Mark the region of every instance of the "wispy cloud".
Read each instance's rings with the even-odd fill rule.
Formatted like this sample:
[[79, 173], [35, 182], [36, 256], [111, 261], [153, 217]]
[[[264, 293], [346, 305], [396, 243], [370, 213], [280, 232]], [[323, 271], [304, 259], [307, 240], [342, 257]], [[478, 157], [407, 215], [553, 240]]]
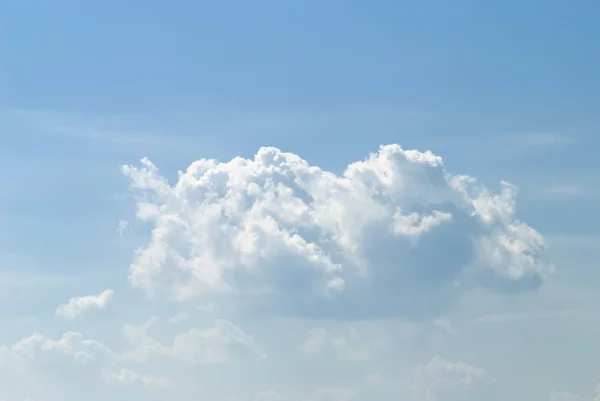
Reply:
[[74, 287], [82, 284], [85, 280], [84, 278], [76, 276], [69, 276], [57, 274], [47, 274], [35, 272], [26, 273], [8, 269], [0, 270], [0, 289], [11, 289], [16, 290], [40, 288], [57, 288]]
[[566, 249], [575, 250], [579, 252], [582, 250], [589, 250], [600, 251], [600, 235], [572, 234], [548, 234], [546, 238], [552, 249]]
[[152, 128], [150, 122], [144, 117], [132, 115], [108, 115], [30, 110], [4, 110], [1, 115], [16, 125], [27, 128], [36, 132], [41, 132], [47, 135], [53, 135], [116, 145], [159, 145], [163, 146], [171, 142], [170, 137]]
[[546, 310], [542, 310], [520, 313], [502, 313], [488, 314], [477, 317], [472, 320], [477, 323], [505, 323], [515, 321], [548, 319], [555, 320], [587, 317], [590, 315], [583, 311], [574, 309], [550, 309]]
[[128, 221], [126, 220], [121, 219], [120, 221], [119, 219], [117, 230], [116, 230], [119, 235], [120, 236], [124, 236], [125, 232], [128, 230], [130, 225]]
[[4, 120], [41, 133], [121, 147], [156, 148], [163, 150], [182, 149], [201, 146], [205, 151], [209, 148], [214, 155], [218, 141], [223, 141], [228, 138], [244, 142], [250, 140], [270, 141], [279, 138], [302, 136], [322, 137], [321, 133], [336, 131], [342, 132], [362, 130], [390, 130], [422, 120], [425, 116], [424, 112], [409, 108], [385, 105], [362, 107], [357, 106], [341, 107], [337, 109], [296, 111], [249, 109], [219, 109], [208, 107], [169, 116], [109, 115], [61, 112], [38, 110], [0, 110], [0, 115]]
[[[567, 145], [572, 145], [580, 142], [576, 136], [556, 133], [498, 133], [483, 132], [471, 134], [446, 136], [442, 137], [432, 136], [430, 139], [442, 145], [457, 144], [464, 145], [468, 144], [481, 145], [485, 144], [499, 146], [503, 149], [505, 148], [516, 149], [524, 149], [546, 148], [554, 146]], [[428, 138], [423, 138], [426, 142]]]
[[567, 200], [584, 200], [593, 198], [598, 195], [597, 191], [593, 188], [586, 186], [575, 184], [550, 184], [552, 185], [543, 186], [540, 190], [540, 195], [546, 199]]
[[516, 162], [526, 162], [531, 163], [534, 157], [545, 156], [552, 152], [561, 152], [565, 147], [574, 148], [582, 145], [578, 136], [555, 133], [510, 133], [478, 132], [464, 135], [430, 135], [419, 138], [419, 146], [448, 155], [455, 154], [454, 159], [459, 158], [463, 161], [468, 160], [472, 163], [481, 163], [481, 167], [488, 168], [491, 162], [509, 162], [512, 166]]
[[574, 136], [556, 133], [526, 133], [528, 134], [513, 135], [509, 136], [514, 140], [519, 142], [522, 146], [535, 147], [541, 147], [554, 146], [567, 145], [574, 144], [578, 142], [576, 137]]

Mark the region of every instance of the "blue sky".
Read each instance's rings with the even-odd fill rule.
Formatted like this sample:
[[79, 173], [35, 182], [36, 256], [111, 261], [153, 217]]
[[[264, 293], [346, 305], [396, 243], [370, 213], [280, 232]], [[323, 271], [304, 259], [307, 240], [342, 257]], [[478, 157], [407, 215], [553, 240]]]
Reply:
[[[0, 3], [0, 302], [0, 369], [10, 375], [0, 386], [8, 401], [127, 399], [243, 401], [457, 400], [592, 401], [600, 378], [598, 336], [600, 324], [594, 313], [600, 281], [598, 270], [600, 153], [599, 5], [591, 1], [416, 2], [398, 1], [242, 1], [201, 2], [32, 0]], [[459, 180], [462, 175], [478, 178], [478, 184]]]

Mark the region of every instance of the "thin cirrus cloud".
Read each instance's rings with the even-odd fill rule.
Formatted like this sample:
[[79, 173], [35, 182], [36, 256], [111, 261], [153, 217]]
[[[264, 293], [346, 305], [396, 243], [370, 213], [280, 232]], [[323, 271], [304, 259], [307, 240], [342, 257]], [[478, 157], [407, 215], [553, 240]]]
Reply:
[[340, 176], [310, 164], [297, 155], [269, 147], [262, 147], [252, 159], [237, 157], [225, 163], [205, 158], [194, 162], [171, 185], [150, 160], [142, 159], [141, 166], [123, 165], [122, 170], [138, 194], [137, 219], [153, 225], [149, 244], [137, 250], [130, 268], [131, 286], [149, 294], [183, 301], [207, 294], [226, 294], [249, 310], [279, 315], [330, 318], [371, 318], [395, 316], [420, 319], [437, 317], [453, 304], [464, 290], [482, 288], [493, 291], [524, 291], [538, 288], [553, 268], [546, 260], [546, 245], [543, 237], [531, 227], [515, 218], [517, 188], [503, 181], [500, 193], [493, 194], [473, 177], [453, 174], [445, 170], [442, 158], [428, 151], [405, 150], [398, 145], [386, 145], [362, 160], [349, 164]]
[[106, 308], [114, 293], [110, 288], [97, 295], [93, 295], [78, 297], [73, 297], [69, 299], [67, 303], [59, 306], [56, 310], [56, 315], [71, 320], [91, 310], [102, 310]]

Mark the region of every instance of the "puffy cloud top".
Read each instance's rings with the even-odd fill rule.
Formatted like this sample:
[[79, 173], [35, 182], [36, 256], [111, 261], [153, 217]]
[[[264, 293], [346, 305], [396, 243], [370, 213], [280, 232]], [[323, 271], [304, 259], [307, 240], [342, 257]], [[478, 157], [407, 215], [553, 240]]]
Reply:
[[8, 362], [14, 367], [33, 359], [42, 352], [47, 352], [66, 356], [80, 362], [96, 361], [98, 358], [103, 359], [110, 359], [113, 355], [112, 351], [97, 341], [86, 339], [79, 333], [75, 332], [66, 332], [60, 339], [56, 340], [49, 339], [39, 333], [35, 333], [28, 337], [26, 337], [11, 346], [4, 345], [0, 346], [0, 362]]
[[404, 150], [398, 145], [386, 145], [363, 160], [351, 163], [340, 176], [310, 164], [298, 156], [270, 147], [260, 148], [252, 160], [238, 157], [227, 162], [205, 159], [194, 161], [171, 185], [150, 160], [142, 158], [140, 166], [123, 166], [122, 170], [138, 193], [137, 218], [152, 225], [150, 243], [136, 251], [130, 270], [131, 284], [149, 294], [183, 300], [207, 293], [218, 293], [244, 300], [245, 307], [282, 314], [336, 317], [359, 317], [396, 316], [419, 317], [436, 315], [466, 288], [483, 287], [495, 290], [523, 290], [537, 288], [551, 267], [545, 262], [545, 244], [542, 236], [526, 224], [515, 219], [516, 187], [502, 181], [500, 194], [493, 194], [472, 177], [447, 173], [442, 158], [428, 151]]
[[111, 299], [114, 293], [110, 288], [97, 295], [93, 295], [70, 298], [67, 303], [59, 306], [56, 310], [56, 314], [65, 318], [71, 320], [91, 309], [97, 309], [102, 310], [106, 308], [110, 299]]

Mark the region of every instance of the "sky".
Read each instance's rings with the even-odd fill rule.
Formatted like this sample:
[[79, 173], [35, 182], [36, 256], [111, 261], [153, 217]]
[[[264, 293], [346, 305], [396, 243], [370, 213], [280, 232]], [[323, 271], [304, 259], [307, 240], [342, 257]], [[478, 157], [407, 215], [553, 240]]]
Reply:
[[600, 95], [600, 5], [592, 1], [368, 1], [315, 0], [131, 1], [0, 1], [0, 383], [0, 401], [148, 400], [153, 401], [600, 401], [600, 320], [595, 310], [600, 303], [599, 119]]

